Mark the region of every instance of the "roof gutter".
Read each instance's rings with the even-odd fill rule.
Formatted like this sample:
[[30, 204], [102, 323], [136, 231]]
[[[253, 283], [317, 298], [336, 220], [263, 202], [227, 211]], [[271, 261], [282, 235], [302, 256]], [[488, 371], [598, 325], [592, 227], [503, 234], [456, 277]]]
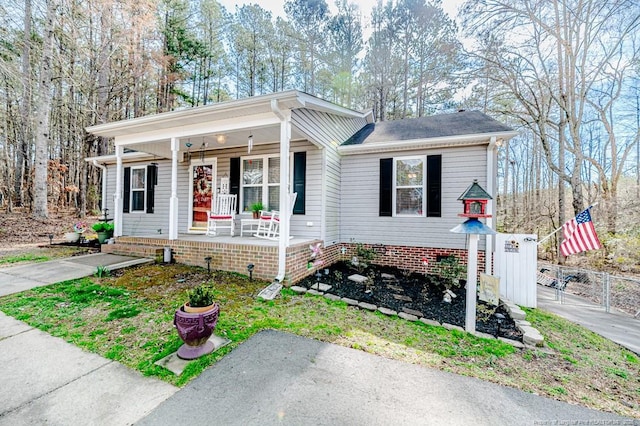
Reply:
[[[107, 168], [105, 165], [98, 163], [98, 159], [93, 159], [92, 162], [93, 165], [101, 169], [102, 173], [101, 186], [102, 184], [101, 191], [102, 192], [101, 199], [101, 209], [104, 213], [106, 209], [107, 189]], [[104, 216], [106, 220], [106, 213]]]
[[338, 152], [342, 155], [350, 155], [404, 151], [411, 150], [440, 148], [486, 144], [491, 138], [507, 140], [519, 134], [513, 130], [508, 132], [498, 132], [450, 136], [399, 141], [372, 142], [355, 145], [344, 145], [338, 147]]
[[[98, 167], [101, 167], [101, 165], [116, 164], [117, 158], [115, 154], [109, 154], [111, 155], [106, 155], [94, 157], [89, 157], [85, 158], [85, 161], [90, 162]], [[142, 161], [156, 158], [158, 157], [148, 153], [140, 152], [131, 152], [123, 154], [122, 159], [123, 162], [129, 162]]]

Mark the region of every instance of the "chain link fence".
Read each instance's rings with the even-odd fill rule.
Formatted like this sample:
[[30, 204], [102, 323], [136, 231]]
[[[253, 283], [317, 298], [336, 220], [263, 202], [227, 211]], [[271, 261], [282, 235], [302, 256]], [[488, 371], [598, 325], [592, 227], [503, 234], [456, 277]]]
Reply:
[[551, 286], [559, 290], [561, 301], [563, 292], [565, 292], [585, 298], [602, 307], [607, 313], [613, 307], [629, 314], [636, 318], [640, 317], [640, 280], [626, 277], [613, 276], [605, 272], [598, 272], [590, 270], [539, 262], [538, 266], [540, 272], [538, 281], [540, 282], [542, 276], [542, 284]]

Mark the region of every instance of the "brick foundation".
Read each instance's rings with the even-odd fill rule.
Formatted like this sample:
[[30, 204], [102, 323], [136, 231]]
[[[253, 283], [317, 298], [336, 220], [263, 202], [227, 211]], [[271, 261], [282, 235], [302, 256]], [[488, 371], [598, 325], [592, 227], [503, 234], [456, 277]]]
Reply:
[[[270, 281], [278, 275], [278, 246], [262, 246], [238, 243], [222, 243], [211, 241], [174, 240], [136, 237], [119, 237], [116, 244], [102, 244], [102, 253], [109, 253], [152, 258], [163, 261], [164, 247], [171, 247], [173, 258], [175, 262], [196, 266], [207, 267], [204, 257], [211, 256], [211, 268], [248, 275], [247, 264], [254, 263], [253, 277]], [[443, 249], [403, 246], [377, 245], [364, 244], [363, 248], [375, 250], [378, 256], [371, 263], [383, 266], [390, 266], [415, 272], [438, 274], [438, 261], [440, 257], [455, 255], [463, 265], [467, 265], [467, 249]], [[285, 284], [292, 285], [322, 268], [327, 267], [340, 260], [348, 261], [356, 254], [357, 243], [343, 243], [321, 248], [323, 253], [314, 260], [309, 246], [321, 241], [317, 240], [293, 245], [287, 248]], [[484, 272], [485, 251], [478, 251], [478, 272]], [[427, 259], [428, 264], [426, 269], [422, 259]]]
[[[174, 262], [195, 266], [206, 267], [205, 257], [210, 256], [212, 269], [248, 274], [247, 267], [250, 263], [254, 263], [253, 276], [258, 279], [271, 280], [278, 275], [278, 246], [265, 246], [237, 243], [220, 243], [213, 241], [170, 240], [165, 239], [134, 237], [120, 237], [115, 244], [106, 244], [102, 246], [102, 253], [108, 253], [153, 258], [159, 261], [163, 261], [164, 247], [171, 247]], [[306, 267], [310, 256], [309, 242], [287, 247], [285, 284], [290, 285], [302, 279], [315, 271]]]
[[[453, 256], [457, 257], [461, 264], [467, 265], [467, 249], [450, 249], [419, 247], [367, 244], [363, 244], [364, 249], [373, 249], [377, 254], [375, 258], [371, 263], [383, 266], [397, 267], [397, 268], [414, 272], [437, 274], [440, 272], [438, 268], [438, 262], [442, 257]], [[357, 243], [343, 243], [336, 246], [330, 257], [332, 263], [341, 260], [349, 261], [352, 257], [356, 255]], [[485, 264], [485, 251], [478, 251], [478, 272], [484, 272]], [[427, 260], [427, 266], [424, 265], [423, 258]]]

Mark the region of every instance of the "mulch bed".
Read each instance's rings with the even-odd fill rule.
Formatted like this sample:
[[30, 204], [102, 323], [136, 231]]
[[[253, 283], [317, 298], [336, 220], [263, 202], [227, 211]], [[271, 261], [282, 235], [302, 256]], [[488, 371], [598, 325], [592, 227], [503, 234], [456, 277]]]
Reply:
[[[319, 282], [333, 286], [327, 292], [335, 295], [373, 304], [399, 312], [404, 312], [440, 322], [464, 327], [465, 317], [466, 294], [464, 287], [452, 289], [457, 296], [450, 303], [443, 301], [445, 288], [443, 280], [438, 276], [413, 273], [408, 273], [397, 268], [372, 265], [363, 271], [359, 271], [346, 262], [338, 262], [325, 269], [321, 269], [315, 274], [298, 283], [299, 286], [310, 288]], [[501, 324], [499, 336], [514, 340], [522, 341], [522, 335], [502, 305], [497, 308], [478, 300], [476, 330], [496, 336], [498, 329], [498, 319], [493, 313], [501, 313], [506, 317]], [[347, 279], [353, 274], [358, 274], [372, 278], [365, 283], [360, 284]]]

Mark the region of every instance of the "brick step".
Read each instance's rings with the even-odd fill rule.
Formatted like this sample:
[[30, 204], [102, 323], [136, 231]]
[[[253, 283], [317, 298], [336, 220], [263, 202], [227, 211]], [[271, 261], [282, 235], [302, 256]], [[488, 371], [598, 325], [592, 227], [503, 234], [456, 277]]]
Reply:
[[101, 247], [101, 252], [119, 255], [134, 256], [156, 259], [158, 256], [162, 257], [164, 252], [162, 247], [147, 245], [140, 245], [124, 243], [116, 243], [114, 244], [103, 244]]

